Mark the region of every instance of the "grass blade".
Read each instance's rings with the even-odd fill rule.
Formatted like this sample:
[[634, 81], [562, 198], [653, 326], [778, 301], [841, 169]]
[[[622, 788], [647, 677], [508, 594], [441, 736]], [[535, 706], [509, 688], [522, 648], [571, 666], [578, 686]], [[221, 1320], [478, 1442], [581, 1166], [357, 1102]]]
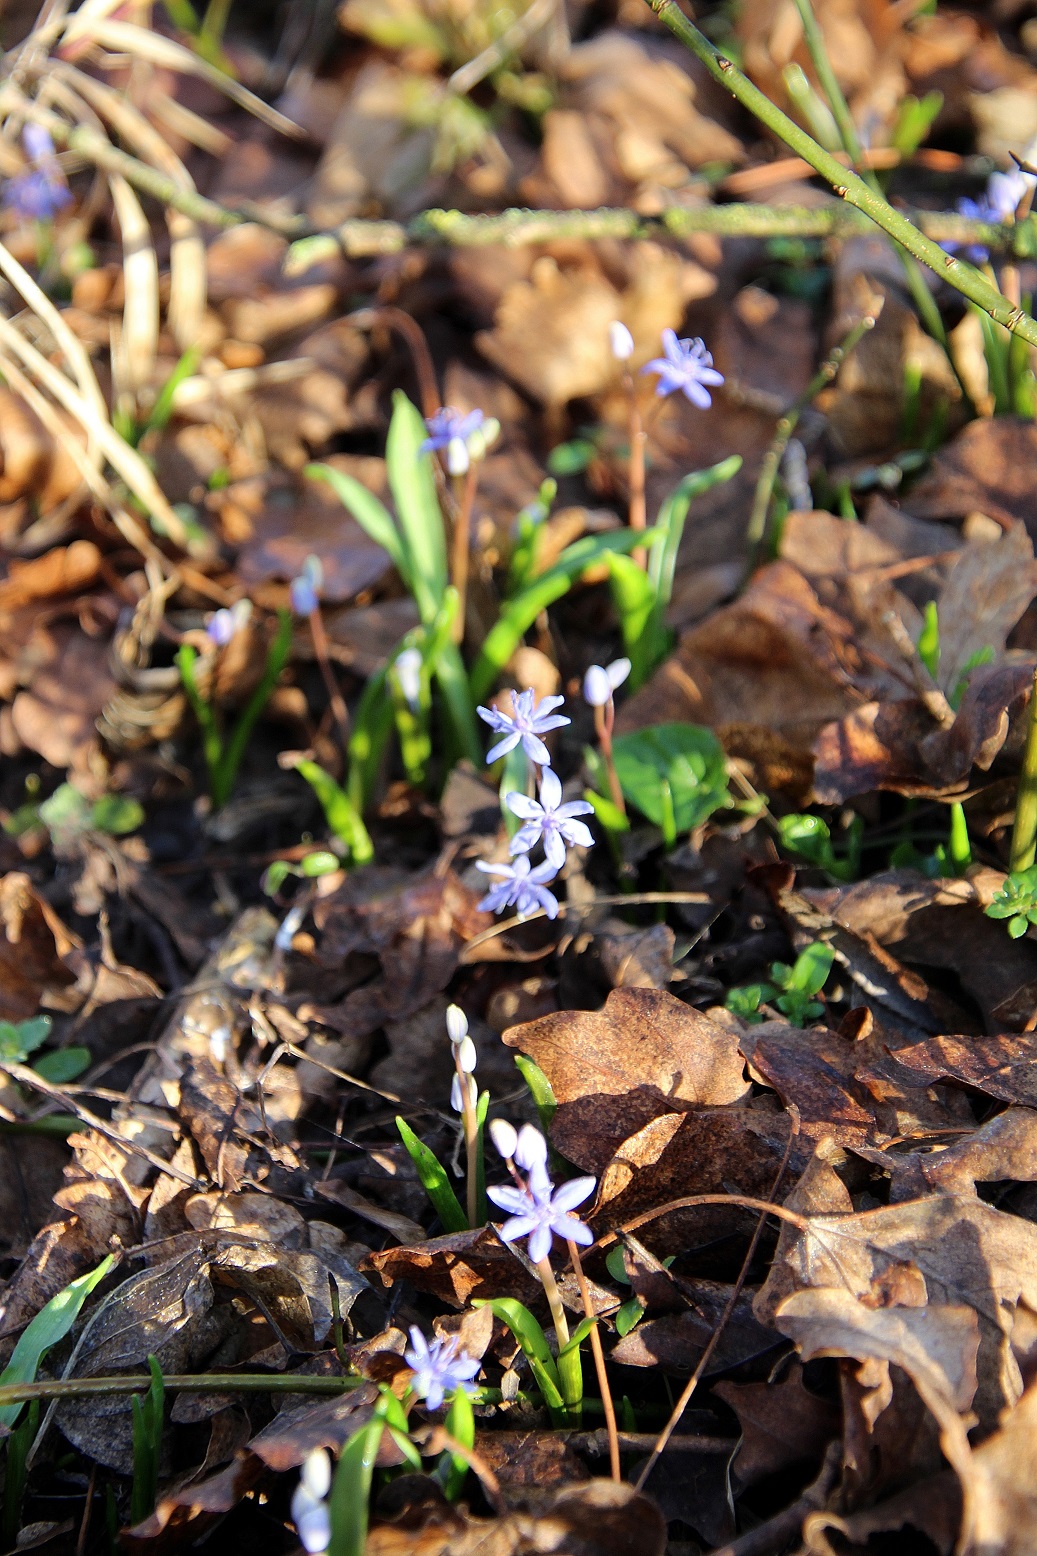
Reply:
[[434, 1154], [417, 1136], [404, 1119], [398, 1116], [395, 1121], [403, 1143], [417, 1171], [422, 1184], [447, 1233], [452, 1233], [469, 1230], [468, 1219], [449, 1182], [445, 1170]]
[[470, 676], [471, 694], [476, 703], [488, 695], [495, 681], [540, 613], [567, 592], [572, 583], [583, 571], [601, 561], [611, 553], [625, 553], [638, 547], [652, 545], [663, 537], [658, 529], [643, 530], [620, 529], [603, 535], [585, 536], [564, 550], [554, 566], [505, 606], [497, 622], [488, 634]]
[[410, 587], [423, 622], [427, 627], [434, 621], [440, 607], [448, 580], [444, 526], [430, 456], [418, 452], [426, 436], [425, 425], [418, 410], [400, 390], [394, 394], [394, 408], [386, 446], [387, 471], [401, 533], [411, 569]]
[[305, 468], [304, 475], [327, 482], [343, 505], [371, 539], [387, 551], [408, 590], [412, 590], [409, 558], [403, 542], [390, 514], [381, 501], [355, 478], [326, 464], [312, 463]]
[[[112, 1268], [115, 1260], [109, 1255], [96, 1269], [72, 1282], [47, 1303], [26, 1328], [20, 1336], [7, 1366], [0, 1376], [0, 1386], [34, 1382], [40, 1361], [50, 1348], [66, 1337], [75, 1322], [87, 1297]], [[12, 1428], [23, 1408], [21, 1403], [0, 1407], [0, 1427]]]

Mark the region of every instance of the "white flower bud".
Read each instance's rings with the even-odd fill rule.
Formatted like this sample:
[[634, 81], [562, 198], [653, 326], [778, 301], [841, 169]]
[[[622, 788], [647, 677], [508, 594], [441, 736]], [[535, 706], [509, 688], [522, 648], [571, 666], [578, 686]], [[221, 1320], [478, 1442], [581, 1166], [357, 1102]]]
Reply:
[[598, 665], [592, 665], [586, 673], [583, 688], [583, 694], [586, 701], [591, 707], [603, 707], [611, 700], [613, 693], [613, 688], [607, 671]]
[[322, 1499], [327, 1496], [330, 1489], [332, 1476], [330, 1459], [326, 1450], [321, 1447], [312, 1451], [307, 1457], [302, 1467], [301, 1480], [310, 1496], [317, 1500]]
[[489, 1126], [490, 1137], [494, 1146], [502, 1158], [507, 1161], [513, 1158], [517, 1144], [517, 1134], [512, 1124], [504, 1119], [497, 1118], [490, 1121]]
[[514, 1155], [519, 1166], [526, 1171], [531, 1171], [537, 1167], [545, 1167], [547, 1160], [547, 1143], [542, 1133], [532, 1125], [524, 1124], [519, 1132]]
[[447, 465], [449, 473], [454, 476], [464, 475], [469, 469], [470, 459], [468, 446], [462, 438], [450, 438], [447, 448]]
[[469, 1033], [469, 1026], [467, 1018], [463, 1010], [454, 1003], [447, 1007], [446, 1018], [447, 1033], [451, 1043], [458, 1044]]
[[[461, 1078], [455, 1073], [452, 1081], [450, 1099], [450, 1104], [453, 1110], [459, 1114], [464, 1111], [464, 1095], [461, 1084]], [[474, 1077], [466, 1073], [465, 1080], [468, 1097], [470, 1105], [474, 1107], [477, 1103], [478, 1091]]]
[[460, 1043], [454, 1046], [456, 1062], [462, 1071], [469, 1074], [476, 1069], [477, 1061], [477, 1052], [473, 1040], [467, 1035], [461, 1039]]
[[631, 661], [624, 657], [611, 662], [606, 668], [606, 675], [613, 691], [626, 681], [631, 671]]
[[634, 351], [634, 341], [630, 331], [625, 324], [618, 320], [612, 322], [609, 327], [609, 341], [612, 354], [617, 361], [625, 362], [631, 357]]
[[400, 689], [405, 699], [413, 710], [420, 705], [421, 691], [421, 674], [422, 660], [420, 651], [413, 647], [402, 650], [394, 662], [394, 669]]

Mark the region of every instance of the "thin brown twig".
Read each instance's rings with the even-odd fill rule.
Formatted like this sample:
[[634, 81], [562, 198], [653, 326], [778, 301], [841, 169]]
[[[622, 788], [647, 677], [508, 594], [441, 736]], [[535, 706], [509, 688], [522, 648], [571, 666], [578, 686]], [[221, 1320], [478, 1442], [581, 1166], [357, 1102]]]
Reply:
[[333, 716], [338, 727], [344, 750], [348, 747], [350, 735], [350, 724], [347, 706], [336, 681], [330, 658], [329, 643], [319, 603], [308, 616], [316, 659], [322, 676]]
[[[732, 1315], [748, 1275], [749, 1270], [765, 1226], [768, 1212], [764, 1211], [760, 1215], [737, 1277], [719, 1321], [704, 1349], [649, 1457], [637, 1480], [635, 1490], [641, 1491], [680, 1420], [707, 1366]], [[794, 1141], [799, 1133], [799, 1113], [793, 1104], [787, 1108], [792, 1125], [782, 1158], [771, 1189], [770, 1199], [776, 1194], [786, 1170]]]
[[[618, 1483], [622, 1478], [616, 1417], [598, 1325], [596, 1322], [590, 1330], [590, 1342], [604, 1413], [608, 1437], [611, 1478]], [[596, 1317], [587, 1280], [582, 1265], [577, 1245], [571, 1240], [567, 1241], [570, 1258], [578, 1284], [585, 1314], [589, 1320]]]
[[434, 364], [425, 334], [416, 320], [402, 309], [390, 304], [381, 304], [355, 311], [346, 316], [346, 321], [359, 329], [369, 329], [381, 323], [395, 330], [405, 340], [410, 351], [418, 385], [423, 415], [426, 420], [434, 416], [442, 405]]

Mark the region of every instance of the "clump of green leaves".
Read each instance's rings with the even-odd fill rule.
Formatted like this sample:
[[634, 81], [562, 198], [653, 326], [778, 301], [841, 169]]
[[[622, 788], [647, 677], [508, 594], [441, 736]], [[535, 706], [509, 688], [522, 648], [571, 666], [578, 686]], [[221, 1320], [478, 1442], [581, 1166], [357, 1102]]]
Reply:
[[729, 992], [724, 1006], [752, 1025], [767, 1018], [760, 1007], [768, 1003], [781, 1012], [791, 1024], [800, 1027], [823, 1014], [824, 1006], [817, 998], [829, 976], [835, 953], [826, 942], [814, 941], [803, 950], [792, 965], [776, 962], [770, 966], [771, 981], [736, 987]]
[[715, 487], [732, 479], [742, 466], [741, 456], [733, 455], [713, 466], [687, 474], [662, 503], [656, 524], [661, 539], [652, 547], [645, 569], [630, 557], [617, 553], [607, 556], [613, 602], [619, 617], [625, 653], [631, 662], [630, 690], [636, 690], [672, 648], [673, 634], [665, 619], [672, 595], [678, 553], [690, 505]]
[[[0, 1060], [9, 1063], [25, 1064], [45, 1042], [51, 1031], [51, 1018], [43, 1015], [17, 1022], [0, 1021]], [[54, 1050], [37, 1058], [32, 1066], [39, 1075], [57, 1086], [75, 1079], [87, 1069], [91, 1062], [91, 1050], [81, 1045]]]
[[810, 865], [824, 870], [834, 878], [843, 881], [853, 881], [859, 872], [862, 840], [864, 827], [863, 818], [855, 813], [846, 831], [846, 847], [844, 856], [837, 855], [832, 842], [831, 830], [824, 818], [808, 813], [796, 813], [780, 817], [776, 823], [781, 844], [789, 851], [805, 859]]
[[[690, 724], [670, 722], [614, 738], [612, 749], [615, 768], [625, 800], [661, 829], [666, 847], [675, 846], [678, 836], [701, 824], [716, 811], [731, 805], [723, 747], [710, 729]], [[605, 825], [615, 808], [607, 798], [607, 778], [601, 758], [589, 749], [584, 753], [600, 794], [589, 790], [586, 796]]]
[[202, 695], [196, 673], [197, 651], [192, 644], [183, 643], [175, 657], [184, 689], [201, 729], [211, 797], [214, 808], [219, 809], [229, 800], [253, 730], [289, 658], [292, 635], [292, 621], [288, 611], [280, 611], [277, 631], [269, 649], [263, 675], [230, 732], [223, 730], [217, 711]]
[[1008, 920], [1008, 933], [1014, 939], [1020, 938], [1031, 925], [1037, 926], [1037, 864], [1026, 869], [1009, 874], [1000, 890], [984, 910], [987, 917]]
[[145, 820], [143, 807], [130, 797], [111, 794], [92, 802], [70, 782], [62, 783], [44, 802], [29, 801], [17, 809], [4, 824], [4, 830], [11, 836], [22, 836], [40, 825], [48, 830], [55, 847], [63, 849], [73, 848], [90, 832], [121, 836], [137, 830]]

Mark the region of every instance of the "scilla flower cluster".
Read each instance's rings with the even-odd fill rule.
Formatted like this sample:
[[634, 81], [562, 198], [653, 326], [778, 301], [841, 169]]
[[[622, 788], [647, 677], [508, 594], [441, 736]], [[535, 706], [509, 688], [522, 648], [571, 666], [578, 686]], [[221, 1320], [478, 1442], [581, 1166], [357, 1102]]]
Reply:
[[[565, 861], [567, 847], [592, 847], [594, 839], [585, 823], [577, 818], [592, 813], [593, 807], [583, 800], [562, 803], [562, 784], [549, 765], [550, 754], [541, 736], [572, 721], [554, 711], [564, 703], [563, 696], [544, 697], [538, 704], [533, 688], [512, 695], [513, 712], [509, 715], [495, 708], [478, 707], [478, 714], [500, 738], [491, 748], [486, 760], [489, 764], [521, 745], [538, 778], [539, 800], [514, 791], [505, 794], [504, 803], [523, 823], [510, 841], [511, 864], [477, 862], [477, 869], [503, 877], [480, 902], [479, 907], [496, 913], [512, 907], [521, 918], [541, 908], [550, 919], [559, 913], [559, 902], [548, 888]], [[544, 862], [534, 866], [529, 854], [538, 845], [543, 845]]]

